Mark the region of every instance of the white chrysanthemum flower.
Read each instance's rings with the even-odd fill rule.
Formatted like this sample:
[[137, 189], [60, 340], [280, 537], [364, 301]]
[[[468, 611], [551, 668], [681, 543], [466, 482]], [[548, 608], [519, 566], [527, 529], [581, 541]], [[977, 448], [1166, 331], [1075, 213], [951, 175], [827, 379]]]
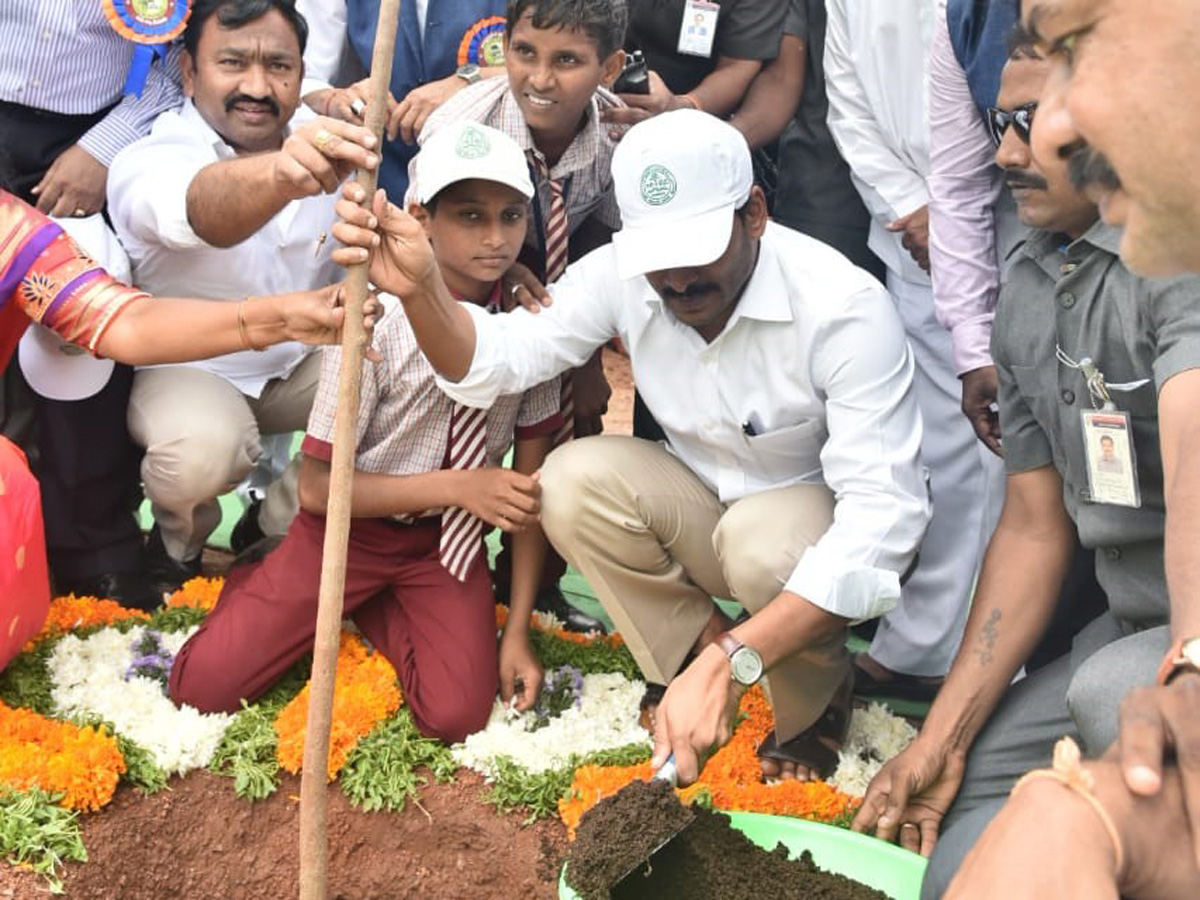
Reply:
[[584, 675], [582, 698], [579, 707], [570, 707], [544, 727], [534, 731], [525, 730], [534, 716], [529, 712], [513, 715], [506, 705], [497, 699], [487, 726], [451, 749], [454, 757], [459, 764], [490, 777], [497, 757], [505, 756], [535, 774], [564, 767], [573, 755], [581, 756], [634, 743], [648, 743], [648, 734], [638, 723], [639, 702], [645, 687], [641, 681], [630, 681], [620, 674]]
[[904, 719], [896, 716], [882, 704], [872, 703], [865, 709], [854, 709], [847, 738], [839, 755], [839, 764], [829, 782], [838, 789], [857, 798], [863, 796], [870, 781], [884, 764], [908, 746], [917, 734], [916, 729]]
[[[176, 708], [157, 681], [140, 675], [124, 679], [135, 655], [134, 648], [144, 636], [144, 627], [137, 626], [124, 633], [112, 628], [103, 629], [84, 639], [69, 634], [60, 641], [50, 656], [47, 666], [52, 682], [52, 697], [59, 715], [96, 715], [112, 723], [118, 733], [142, 746], [152, 754], [157, 765], [169, 774], [181, 774], [208, 764], [233, 717], [226, 714], [203, 714], [191, 707]], [[183, 632], [162, 634], [162, 644], [174, 655], [196, 629]]]

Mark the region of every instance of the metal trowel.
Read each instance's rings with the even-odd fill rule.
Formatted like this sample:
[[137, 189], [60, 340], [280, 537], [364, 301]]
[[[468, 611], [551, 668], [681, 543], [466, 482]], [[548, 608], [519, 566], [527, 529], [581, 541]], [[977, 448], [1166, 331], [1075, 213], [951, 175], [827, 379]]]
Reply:
[[[655, 873], [657, 867], [672, 851], [671, 845], [682, 835], [696, 823], [694, 817], [652, 849], [645, 859], [634, 866], [613, 884], [610, 890], [611, 900], [635, 900], [656, 894], [659, 898], [670, 895], [664, 892], [665, 885], [658, 884]], [[671, 754], [666, 761], [653, 776], [653, 780], [667, 782], [674, 787], [678, 781], [674, 754]]]

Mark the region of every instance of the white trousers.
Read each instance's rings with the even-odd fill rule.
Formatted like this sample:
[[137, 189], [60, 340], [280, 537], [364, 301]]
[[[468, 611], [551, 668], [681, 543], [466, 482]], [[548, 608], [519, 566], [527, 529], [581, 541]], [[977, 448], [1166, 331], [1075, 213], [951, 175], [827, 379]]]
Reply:
[[903, 587], [901, 603], [881, 620], [869, 654], [892, 671], [919, 676], [944, 676], [960, 645], [976, 574], [1003, 503], [1004, 477], [1002, 462], [984, 447], [961, 411], [961, 384], [954, 370], [950, 334], [936, 321], [930, 286], [906, 281], [889, 269], [887, 286], [895, 301], [914, 354], [916, 395], [923, 421], [922, 458], [930, 474], [934, 514], [921, 548], [918, 566]]

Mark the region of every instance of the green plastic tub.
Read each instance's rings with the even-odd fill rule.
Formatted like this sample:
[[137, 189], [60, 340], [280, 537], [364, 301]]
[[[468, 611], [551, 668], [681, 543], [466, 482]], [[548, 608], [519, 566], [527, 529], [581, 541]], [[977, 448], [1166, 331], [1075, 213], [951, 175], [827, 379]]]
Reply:
[[[777, 843], [783, 843], [796, 858], [805, 849], [810, 850], [817, 865], [827, 870], [846, 875], [886, 893], [895, 900], [919, 900], [921, 884], [927, 861], [918, 855], [891, 844], [843, 829], [789, 817], [740, 812], [733, 812], [729, 814], [732, 826], [766, 849], [773, 849]], [[564, 864], [559, 885], [560, 900], [580, 900], [567, 882], [567, 868]]]

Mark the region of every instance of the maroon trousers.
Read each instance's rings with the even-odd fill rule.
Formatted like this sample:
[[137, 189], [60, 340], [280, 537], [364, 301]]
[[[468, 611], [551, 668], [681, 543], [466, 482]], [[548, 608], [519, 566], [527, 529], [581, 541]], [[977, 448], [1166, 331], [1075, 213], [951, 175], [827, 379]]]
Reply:
[[[348, 549], [344, 613], [395, 667], [415, 721], [424, 734], [449, 742], [459, 741], [486, 724], [498, 686], [498, 656], [494, 602], [484, 552], [479, 555], [465, 583], [455, 580], [438, 562], [440, 521], [436, 516], [408, 526], [381, 519], [352, 519]], [[180, 651], [170, 674], [170, 698], [205, 711], [239, 711], [241, 700], [254, 701], [314, 644], [325, 519], [301, 510], [279, 547], [258, 564], [232, 570], [215, 609]]]

